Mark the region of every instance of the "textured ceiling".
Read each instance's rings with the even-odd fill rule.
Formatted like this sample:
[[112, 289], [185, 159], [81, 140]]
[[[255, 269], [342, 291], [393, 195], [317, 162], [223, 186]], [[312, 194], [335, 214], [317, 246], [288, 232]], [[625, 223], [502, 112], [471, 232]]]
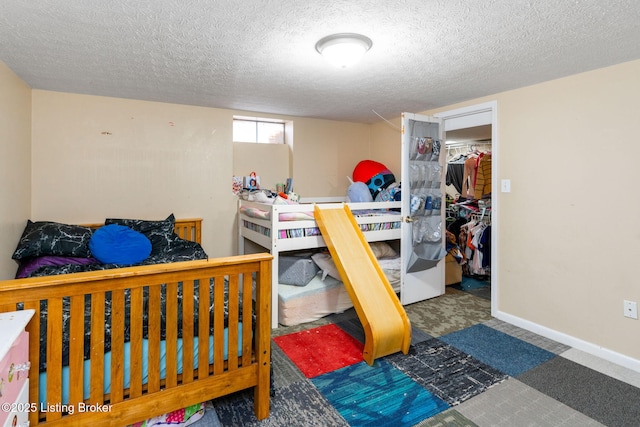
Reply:
[[[271, 0], [73, 0], [1, 0], [0, 5], [0, 59], [32, 88], [337, 120], [372, 122], [397, 116], [403, 111], [418, 112], [478, 97], [640, 58], [640, 1], [636, 0], [349, 0], [345, 1]], [[334, 69], [313, 49], [321, 37], [340, 32], [359, 32], [373, 39], [373, 46], [365, 58], [352, 69]]]

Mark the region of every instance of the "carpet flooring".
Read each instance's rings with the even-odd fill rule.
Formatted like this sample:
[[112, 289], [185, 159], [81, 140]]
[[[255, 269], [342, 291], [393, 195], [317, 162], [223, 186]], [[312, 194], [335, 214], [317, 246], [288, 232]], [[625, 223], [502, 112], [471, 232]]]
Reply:
[[453, 346], [483, 362], [511, 376], [516, 376], [533, 368], [556, 356], [553, 353], [494, 329], [482, 324], [478, 324], [462, 330], [448, 334], [439, 339]]
[[353, 426], [387, 426], [391, 427], [410, 426], [439, 413], [448, 408], [446, 403], [397, 369], [385, 360], [376, 360], [372, 367], [362, 362], [313, 378], [312, 382], [349, 424]]
[[478, 394], [506, 378], [505, 374], [493, 368], [449, 345], [438, 339], [434, 338], [415, 345], [407, 355], [399, 353], [390, 356], [386, 359], [407, 376], [445, 401], [452, 407]]
[[609, 425], [618, 427], [640, 427], [640, 389], [628, 384], [563, 358], [554, 358], [546, 363], [536, 367], [517, 377], [519, 381], [545, 394], [574, 408], [578, 408], [586, 415]]
[[372, 367], [362, 361], [363, 329], [354, 311], [331, 315], [310, 324], [273, 329], [272, 358], [274, 388], [269, 419], [258, 421], [253, 415], [253, 391], [246, 391], [212, 401], [218, 423], [222, 426], [327, 426], [459, 427], [490, 426], [640, 426], [640, 374], [603, 361], [595, 362], [588, 357], [583, 357], [574, 349], [490, 317], [490, 292], [478, 293], [478, 288], [468, 291], [448, 287], [445, 295], [405, 307], [412, 324], [412, 343], [408, 355], [399, 353], [377, 359]]

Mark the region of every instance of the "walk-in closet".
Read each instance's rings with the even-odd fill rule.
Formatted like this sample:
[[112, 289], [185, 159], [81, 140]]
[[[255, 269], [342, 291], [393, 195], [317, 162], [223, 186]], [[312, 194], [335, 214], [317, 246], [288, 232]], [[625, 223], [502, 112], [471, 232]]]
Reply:
[[450, 132], [446, 133], [446, 157], [447, 161], [446, 186], [447, 242], [446, 285], [485, 296], [490, 299], [491, 271], [491, 217], [492, 157], [491, 126], [479, 126], [479, 127]]

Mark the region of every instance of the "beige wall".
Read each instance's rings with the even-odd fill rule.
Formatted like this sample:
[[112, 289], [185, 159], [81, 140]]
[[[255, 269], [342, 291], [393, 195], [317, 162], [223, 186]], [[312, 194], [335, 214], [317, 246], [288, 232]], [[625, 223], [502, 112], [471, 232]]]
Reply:
[[30, 208], [31, 170], [30, 162], [31, 148], [31, 89], [0, 61], [0, 220], [0, 280], [13, 278], [17, 269], [17, 265], [11, 257], [29, 216]]
[[240, 143], [233, 143], [233, 175], [240, 177], [246, 176], [255, 171], [260, 178], [261, 189], [276, 190], [276, 183], [285, 183], [287, 178], [292, 176], [290, 169], [290, 159], [291, 155], [290, 148], [287, 144]]
[[203, 246], [211, 257], [231, 255], [234, 238], [235, 200], [230, 190], [232, 171], [231, 112], [227, 110], [33, 90], [32, 219], [75, 223], [100, 221], [107, 217], [162, 219], [172, 212], [178, 217], [203, 217]]
[[[160, 219], [173, 212], [177, 217], [203, 217], [203, 246], [211, 257], [236, 254], [236, 200], [230, 191], [233, 172], [232, 111], [208, 108], [34, 90], [33, 94], [32, 219], [77, 223], [100, 221], [107, 217], [126, 217]], [[304, 196], [345, 195], [348, 183], [345, 176], [350, 174], [357, 161], [368, 152], [369, 125], [295, 118], [294, 173], [295, 190]], [[256, 161], [253, 165], [244, 164], [244, 168], [273, 174], [274, 165], [269, 164], [268, 152]], [[279, 179], [287, 178], [288, 160], [275, 167], [287, 168]]]
[[393, 172], [397, 182], [401, 182], [401, 156], [402, 152], [401, 147], [401, 121], [399, 117], [394, 119], [388, 119], [386, 120], [372, 124], [371, 150], [371, 158], [385, 164], [386, 167]]
[[640, 99], [640, 61], [634, 61], [432, 111], [424, 112], [430, 114], [496, 99], [498, 107], [498, 163], [494, 162], [500, 179], [510, 179], [512, 192], [496, 194], [499, 209], [498, 242], [498, 311], [508, 319], [539, 325], [576, 340], [573, 344], [595, 351], [613, 352], [631, 358], [629, 365], [640, 371], [640, 321], [623, 317], [623, 299], [640, 302], [640, 283], [636, 264], [639, 252], [640, 234], [634, 225], [640, 205], [635, 186], [640, 176], [633, 159], [640, 158], [638, 103]]
[[370, 125], [365, 124], [333, 121], [297, 118], [294, 124], [294, 156], [293, 160], [294, 190], [304, 197], [313, 197], [336, 196], [346, 197], [346, 193], [349, 183], [347, 177], [351, 177], [354, 168], [359, 161], [369, 158], [371, 154], [369, 143], [371, 136]]

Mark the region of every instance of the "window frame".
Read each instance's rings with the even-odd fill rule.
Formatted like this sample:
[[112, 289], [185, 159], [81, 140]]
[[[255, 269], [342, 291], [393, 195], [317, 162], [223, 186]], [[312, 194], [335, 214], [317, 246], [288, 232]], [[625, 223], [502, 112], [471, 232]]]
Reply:
[[[272, 144], [285, 144], [286, 142], [285, 136], [286, 128], [286, 122], [281, 119], [277, 119], [257, 117], [239, 116], [233, 116], [233, 134], [232, 138], [234, 143], [249, 143]], [[241, 139], [236, 137], [236, 122], [254, 123], [255, 127], [255, 137], [251, 140], [246, 140], [249, 138]], [[260, 130], [260, 124], [278, 125], [281, 129], [281, 136], [277, 137], [277, 141], [271, 141], [274, 135], [278, 136], [277, 132], [267, 135], [267, 141], [264, 140], [264, 135], [261, 135]]]

